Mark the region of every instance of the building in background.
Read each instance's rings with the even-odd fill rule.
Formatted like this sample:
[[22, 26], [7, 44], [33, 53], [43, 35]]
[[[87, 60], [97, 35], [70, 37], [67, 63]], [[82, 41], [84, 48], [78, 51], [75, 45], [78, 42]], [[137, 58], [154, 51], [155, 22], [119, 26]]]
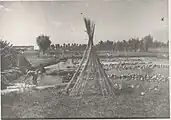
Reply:
[[25, 51], [30, 51], [34, 50], [34, 46], [14, 46], [12, 47], [18, 51], [22, 51], [20, 50]]

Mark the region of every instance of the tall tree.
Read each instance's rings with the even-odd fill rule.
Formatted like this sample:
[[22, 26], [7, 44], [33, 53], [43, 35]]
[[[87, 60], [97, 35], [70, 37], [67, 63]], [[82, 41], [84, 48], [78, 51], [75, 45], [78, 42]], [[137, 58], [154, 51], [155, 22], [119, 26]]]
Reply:
[[105, 46], [106, 50], [112, 50], [113, 46], [113, 41], [108, 40], [105, 42]]
[[55, 49], [55, 45], [53, 44], [49, 46], [51, 47], [50, 48], [53, 50]]
[[103, 50], [103, 44], [104, 44], [102, 40], [98, 43], [98, 50]]
[[140, 46], [139, 44], [140, 51], [144, 51], [144, 43], [143, 39], [141, 40], [140, 41]]
[[153, 42], [153, 37], [151, 35], [147, 35], [149, 36], [146, 36], [143, 38], [144, 42], [144, 47], [146, 52], [148, 52], [148, 48], [152, 46]]
[[43, 52], [44, 55], [45, 53], [45, 51], [49, 48], [51, 44], [50, 37], [45, 35], [41, 35], [37, 37], [36, 40], [38, 47], [39, 45], [39, 50]]
[[129, 39], [128, 41], [128, 45], [129, 51], [132, 51], [132, 47], [133, 49], [132, 44], [132, 39]]
[[134, 51], [136, 52], [139, 48], [139, 38], [135, 38], [134, 41]]
[[67, 45], [70, 50], [70, 43], [67, 44], [69, 45]]
[[55, 49], [56, 49], [60, 48], [60, 44], [55, 44]]
[[67, 47], [66, 46], [65, 42], [64, 44], [63, 42], [63, 48]]
[[128, 49], [128, 45], [126, 41], [124, 40], [123, 41], [124, 52], [125, 50], [127, 53]]
[[116, 46], [117, 45], [116, 42], [114, 42], [113, 47], [113, 51], [117, 51]]

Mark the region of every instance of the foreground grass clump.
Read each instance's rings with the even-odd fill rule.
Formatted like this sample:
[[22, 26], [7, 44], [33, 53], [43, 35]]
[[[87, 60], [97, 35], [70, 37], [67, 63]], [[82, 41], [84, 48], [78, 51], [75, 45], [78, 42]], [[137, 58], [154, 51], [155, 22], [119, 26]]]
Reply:
[[2, 96], [2, 117], [5, 118], [9, 117], [14, 118], [75, 118], [106, 117], [116, 118], [125, 117], [144, 117], [142, 118], [151, 117], [169, 117], [169, 99], [168, 82], [160, 83], [160, 87], [156, 90], [155, 89], [151, 90], [147, 90], [144, 86], [145, 90], [144, 95], [132, 93], [133, 94], [123, 94], [117, 95], [113, 97], [109, 97], [105, 98], [99, 95], [85, 96], [81, 97], [77, 97], [61, 96], [58, 89], [52, 88], [41, 90], [28, 91], [23, 93], [7, 95]]

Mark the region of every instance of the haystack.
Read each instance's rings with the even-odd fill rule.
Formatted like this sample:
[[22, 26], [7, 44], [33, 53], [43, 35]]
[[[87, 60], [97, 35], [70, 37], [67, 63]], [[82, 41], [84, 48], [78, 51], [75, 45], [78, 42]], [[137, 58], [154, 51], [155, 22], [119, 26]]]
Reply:
[[85, 51], [82, 59], [79, 66], [76, 71], [71, 80], [64, 90], [64, 93], [68, 93], [71, 96], [76, 96], [86, 94], [99, 94], [105, 96], [114, 94], [114, 89], [112, 85], [112, 83], [108, 78], [103, 68], [102, 69], [102, 64], [101, 64], [98, 56], [97, 56], [95, 48], [93, 42], [93, 38], [94, 34], [95, 26], [94, 22], [91, 22], [90, 19], [84, 17], [85, 27], [86, 25], [86, 31], [88, 35], [89, 39], [88, 44]]

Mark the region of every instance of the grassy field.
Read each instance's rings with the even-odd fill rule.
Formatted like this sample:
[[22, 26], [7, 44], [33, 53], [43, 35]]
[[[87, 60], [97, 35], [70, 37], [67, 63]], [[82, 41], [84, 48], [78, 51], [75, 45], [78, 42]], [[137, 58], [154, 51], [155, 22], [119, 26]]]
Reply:
[[58, 93], [58, 90], [54, 89], [49, 89], [38, 91], [31, 91], [26, 93], [18, 94], [13, 94], [10, 96], [2, 97], [2, 113], [3, 117], [14, 118], [50, 118], [54, 118], [87, 117], [110, 117], [115, 118], [122, 117], [120, 118], [127, 117], [134, 118], [140, 117], [147, 118], [154, 117], [161, 118], [159, 117], [169, 118], [169, 96], [167, 83], [160, 85], [160, 91], [151, 91], [147, 93], [143, 96], [134, 93], [130, 95], [131, 94], [123, 94], [113, 97], [104, 98], [101, 96], [91, 96], [80, 98], [74, 98], [66, 96], [61, 97]]
[[147, 93], [143, 96], [134, 94], [128, 95], [130, 94], [124, 94], [117, 96], [113, 97], [103, 98], [100, 96], [91, 96], [80, 98], [74, 98], [66, 96], [61, 97], [57, 94], [58, 90], [54, 89], [48, 89], [40, 91], [32, 91], [28, 93], [24, 93], [10, 96], [8, 96], [8, 99], [3, 97], [2, 101], [6, 103], [11, 103], [11, 105], [3, 104], [2, 113], [3, 117], [7, 117], [16, 118], [14, 117], [21, 118], [70, 118], [83, 117], [87, 118], [91, 117], [105, 117], [118, 118], [131, 117], [129, 118], [146, 117], [164, 117], [169, 118], [169, 101], [168, 90], [165, 89], [169, 87], [163, 84], [159, 91], [152, 91]]
[[[76, 97], [63, 96], [59, 93], [60, 89], [54, 88], [49, 88], [41, 90], [31, 90], [26, 92], [20, 93], [11, 93], [7, 95], [2, 95], [2, 117], [5, 118], [64, 118], [95, 118], [93, 117], [103, 118], [107, 117], [114, 118], [127, 118], [125, 117], [134, 118], [169, 118], [170, 114], [169, 109], [170, 111], [169, 104], [169, 81], [157, 81], [159, 82], [153, 81], [149, 82], [149, 81], [130, 80], [128, 81], [122, 81], [122, 83], [127, 85], [130, 84], [138, 84], [142, 85], [138, 88], [133, 89], [133, 91], [129, 94], [126, 92], [122, 92], [112, 97], [110, 96], [104, 99], [101, 95], [83, 96], [82, 98]], [[155, 68], [154, 73], [158, 73], [162, 74], [167, 77], [169, 76], [168, 68]], [[55, 80], [59, 79], [55, 76], [51, 77], [50, 76], [41, 84], [44, 85], [49, 83], [56, 84]], [[129, 71], [118, 71], [113, 69], [107, 73], [125, 74]], [[121, 82], [121, 79], [115, 79], [112, 83], [117, 83]], [[132, 73], [136, 73], [138, 70], [131, 70]], [[140, 95], [143, 91], [144, 95]], [[157, 89], [153, 88], [157, 87]]]

